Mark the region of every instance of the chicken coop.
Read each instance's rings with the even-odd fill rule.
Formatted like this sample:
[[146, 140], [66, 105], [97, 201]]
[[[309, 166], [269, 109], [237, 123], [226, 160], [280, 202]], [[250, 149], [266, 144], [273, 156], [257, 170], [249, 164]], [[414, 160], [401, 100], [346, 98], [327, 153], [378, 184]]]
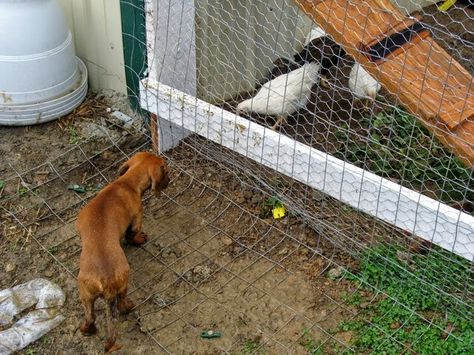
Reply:
[[[143, 228], [150, 238], [142, 247], [124, 247], [130, 265], [129, 296], [136, 305], [130, 314], [119, 318], [118, 337], [123, 353], [180, 354], [471, 354], [474, 344], [474, 7], [471, 0], [208, 0], [122, 0], [110, 15], [120, 12], [127, 96], [128, 119], [117, 113], [123, 103], [106, 103], [107, 95], [90, 96], [74, 113], [56, 124], [57, 140], [35, 137], [33, 127], [20, 137], [12, 131], [0, 137], [0, 150], [5, 148], [6, 164], [0, 166], [0, 194], [5, 270], [0, 269], [0, 280], [6, 288], [33, 274], [51, 279], [66, 291], [63, 325], [32, 345], [31, 351], [48, 352], [99, 353], [105, 324], [98, 315], [99, 337], [82, 337], [77, 330], [82, 314], [75, 283], [81, 244], [74, 226], [79, 208], [117, 176], [117, 168], [136, 151], [151, 150], [164, 156], [171, 170], [171, 182], [159, 197], [145, 195]], [[34, 167], [11, 163], [16, 151], [35, 160]], [[47, 148], [33, 152], [25, 144], [36, 138]], [[107, 49], [109, 55], [116, 45], [117, 33]], [[14, 141], [14, 149], [6, 150], [6, 139]], [[23, 255], [32, 260], [21, 264]]]

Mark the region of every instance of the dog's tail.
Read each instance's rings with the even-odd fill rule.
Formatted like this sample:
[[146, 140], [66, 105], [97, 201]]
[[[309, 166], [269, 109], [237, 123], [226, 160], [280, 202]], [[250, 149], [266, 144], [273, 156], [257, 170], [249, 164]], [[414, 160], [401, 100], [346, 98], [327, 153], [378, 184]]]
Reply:
[[117, 332], [118, 314], [117, 301], [118, 301], [116, 296], [110, 299], [106, 299], [106, 314], [107, 330], [106, 337], [105, 352], [108, 353], [121, 349], [121, 345], [116, 344]]

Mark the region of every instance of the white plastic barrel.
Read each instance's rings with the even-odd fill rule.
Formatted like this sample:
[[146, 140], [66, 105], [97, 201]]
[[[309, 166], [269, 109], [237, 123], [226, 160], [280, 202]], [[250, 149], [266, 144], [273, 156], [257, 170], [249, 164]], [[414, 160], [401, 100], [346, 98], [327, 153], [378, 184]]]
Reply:
[[74, 44], [62, 10], [56, 0], [0, 0], [0, 125], [16, 126], [43, 123], [57, 118], [70, 112], [82, 102], [87, 92], [87, 71], [83, 62], [75, 56]]

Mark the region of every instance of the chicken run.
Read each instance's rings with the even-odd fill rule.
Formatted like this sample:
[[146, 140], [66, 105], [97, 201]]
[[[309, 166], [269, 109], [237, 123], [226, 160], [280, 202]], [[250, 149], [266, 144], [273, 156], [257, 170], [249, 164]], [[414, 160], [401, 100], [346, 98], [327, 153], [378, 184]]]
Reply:
[[[471, 354], [474, 347], [474, 241], [472, 236], [474, 212], [474, 183], [472, 151], [472, 75], [474, 71], [474, 11], [471, 0], [447, 1], [422, 8], [412, 16], [403, 16], [386, 0], [295, 0], [221, 1], [121, 0], [122, 11], [133, 15], [122, 21], [125, 48], [134, 39], [125, 67], [129, 96], [92, 92], [74, 112], [54, 122], [22, 128], [2, 126], [0, 138], [0, 291], [11, 300], [0, 299], [0, 354], [11, 352], [1, 340], [22, 332], [21, 314], [3, 318], [1, 306], [16, 302], [10, 290], [27, 288], [29, 281], [54, 286], [61, 305], [47, 310], [24, 306], [23, 312], [53, 312], [58, 324], [15, 354], [102, 354], [108, 331], [117, 337], [117, 354]], [[75, 226], [81, 208], [119, 177], [129, 158], [141, 151], [158, 151], [169, 137], [176, 140], [171, 148], [160, 151], [166, 162], [166, 188], [143, 196], [143, 234], [139, 242], [113, 246], [124, 251], [129, 267], [127, 314], [117, 316], [102, 300], [95, 303], [97, 315], [88, 313], [95, 323], [85, 323], [77, 282], [83, 245]], [[254, 23], [279, 12], [281, 23], [269, 23], [276, 54], [281, 33], [295, 37], [288, 55], [257, 56], [240, 37], [255, 36], [251, 27], [244, 30], [236, 18], [251, 23], [253, 5], [260, 13]], [[421, 65], [410, 58], [405, 71], [415, 73], [402, 78], [395, 60], [406, 51], [426, 59], [427, 42], [437, 51], [431, 62], [429, 82], [421, 91], [417, 81]], [[249, 84], [227, 87], [225, 68], [234, 69], [243, 77], [254, 69], [235, 64], [239, 54], [248, 66], [269, 63]], [[311, 25], [298, 35], [283, 27], [285, 11], [308, 19]], [[376, 14], [369, 38], [359, 38], [362, 23], [355, 14]], [[210, 88], [206, 80], [215, 75], [221, 86]], [[96, 264], [83, 257], [90, 273], [97, 273]], [[192, 34], [189, 48], [176, 41]], [[432, 231], [433, 239], [416, 233], [421, 229]], [[230, 47], [223, 54], [215, 39]], [[206, 21], [220, 25], [205, 32]], [[112, 330], [107, 330], [107, 316], [114, 319]], [[446, 95], [436, 95], [445, 80]], [[80, 334], [81, 327], [95, 334], [87, 337]], [[154, 47], [156, 42], [167, 47], [163, 52]], [[233, 95], [216, 95], [227, 88]], [[346, 19], [342, 7], [354, 16]], [[228, 60], [222, 67], [216, 58]], [[102, 220], [89, 217], [101, 227]], [[447, 62], [437, 66], [439, 57]]]
[[[470, 84], [473, 80], [471, 67], [463, 68], [455, 61], [464, 59], [454, 54], [456, 58], [449, 57], [430, 63], [420, 62], [420, 67], [412, 66], [404, 72], [424, 73], [426, 66], [433, 66], [438, 72], [431, 77], [438, 86], [440, 78], [454, 77], [454, 83], [446, 84], [449, 89], [458, 90], [448, 104], [447, 97], [434, 98], [443, 90], [431, 88], [427, 78], [423, 93], [410, 92], [407, 100], [397, 98], [392, 91], [382, 89], [383, 84], [372, 75], [323, 29], [315, 24], [307, 35], [302, 50], [291, 58], [278, 58], [269, 69], [268, 80], [257, 85], [257, 92], [242, 93], [222, 106], [252, 119], [269, 124], [271, 128], [281, 131], [297, 140], [349, 161], [369, 170], [403, 183], [408, 187], [442, 199], [450, 205], [474, 214], [473, 193], [469, 173], [474, 158], [473, 143], [474, 131], [471, 126], [473, 96], [470, 92]], [[436, 183], [420, 184], [398, 172], [382, 166], [391, 164], [390, 160], [400, 158], [386, 155], [387, 161], [379, 157], [368, 157], [370, 152], [366, 152], [365, 162], [361, 163], [361, 155], [356, 156], [353, 151], [341, 153], [341, 136], [351, 145], [350, 150], [362, 145], [353, 141], [369, 141], [374, 138], [379, 145], [378, 136], [387, 136], [387, 133], [370, 135], [374, 124], [368, 117], [381, 117], [376, 125], [384, 124], [397, 125], [397, 120], [409, 117], [429, 129], [444, 147], [447, 155], [452, 155], [458, 166], [466, 166], [467, 170], [462, 174], [460, 190], [468, 189], [464, 197], [443, 196]], [[427, 34], [427, 24], [422, 25], [420, 34], [414, 31], [403, 34], [398, 22], [387, 25], [399, 38], [385, 45], [388, 64], [397, 51], [402, 58], [407, 49], [416, 48]], [[411, 88], [414, 82], [424, 82], [425, 79], [403, 78], [397, 70], [389, 71], [386, 79], [392, 87]], [[331, 8], [333, 3], [344, 8], [344, 1], [327, 1], [318, 3], [322, 8], [315, 18], [320, 19], [324, 9]], [[432, 114], [422, 108], [425, 99], [439, 115], [434, 118]], [[453, 62], [461, 68], [460, 72], [452, 72], [451, 66]], [[298, 1], [299, 5], [304, 9], [308, 2]], [[422, 22], [410, 19], [415, 25]], [[442, 120], [448, 125], [435, 123]], [[419, 113], [418, 118], [409, 112]], [[430, 52], [429, 47], [420, 50]], [[439, 99], [447, 104], [444, 108]], [[310, 14], [317, 12], [309, 9]], [[356, 13], [363, 11], [357, 8]]]

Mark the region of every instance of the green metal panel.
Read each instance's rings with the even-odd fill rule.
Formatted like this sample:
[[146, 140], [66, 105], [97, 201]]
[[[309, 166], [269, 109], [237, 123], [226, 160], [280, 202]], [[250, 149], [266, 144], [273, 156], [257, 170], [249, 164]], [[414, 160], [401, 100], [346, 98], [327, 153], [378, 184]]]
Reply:
[[143, 111], [140, 109], [139, 96], [139, 82], [143, 77], [147, 69], [146, 46], [145, 11], [144, 0], [121, 0], [120, 3], [121, 12], [122, 32], [125, 71], [128, 97], [132, 108], [138, 111]]

